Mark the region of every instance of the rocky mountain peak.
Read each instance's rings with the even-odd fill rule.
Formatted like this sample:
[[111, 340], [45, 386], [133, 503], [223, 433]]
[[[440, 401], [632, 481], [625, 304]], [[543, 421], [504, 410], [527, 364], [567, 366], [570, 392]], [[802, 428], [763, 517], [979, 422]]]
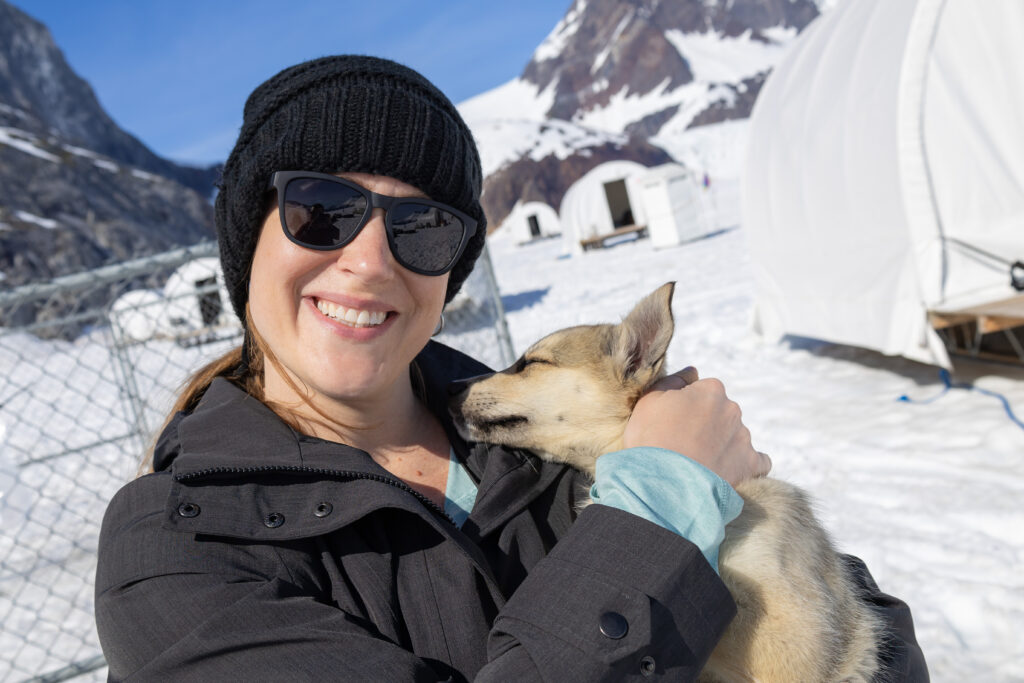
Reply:
[[[120, 128], [101, 107], [91, 87], [71, 69], [46, 27], [8, 3], [0, 0], [0, 289], [16, 287], [213, 238], [213, 211], [209, 200], [217, 168], [189, 168], [161, 158]], [[0, 325], [25, 324], [44, 316], [59, 316], [76, 308], [105, 304], [112, 291], [97, 289], [88, 294], [49, 303], [31, 302], [0, 317]]]
[[103, 109], [90, 85], [73, 71], [45, 26], [4, 0], [0, 0], [0, 125], [9, 126], [38, 135], [54, 135], [67, 142], [143, 170], [171, 178], [206, 195], [210, 194], [218, 172], [217, 167], [195, 168], [177, 164], [157, 156], [136, 138], [120, 128]]
[[522, 79], [536, 85], [539, 92], [554, 87], [555, 93], [548, 116], [570, 120], [580, 113], [606, 106], [614, 95], [641, 96], [658, 89], [670, 91], [693, 81], [695, 76], [688, 61], [671, 39], [674, 34], [716, 34], [723, 38], [736, 38], [746, 35], [752, 40], [772, 42], [771, 31], [801, 30], [819, 14], [818, 5], [812, 0], [575, 0], [564, 17], [537, 49], [521, 75]]
[[[517, 201], [540, 200], [557, 207], [569, 184], [602, 161], [617, 158], [637, 161], [646, 165], [671, 160], [688, 164], [695, 155], [688, 133], [693, 128], [748, 117], [765, 78], [795, 36], [835, 0], [576, 0], [535, 52], [519, 78], [460, 104], [460, 110], [476, 136], [488, 176], [484, 201], [492, 225], [499, 225]], [[732, 158], [719, 166], [734, 167], [738, 146], [729, 142]], [[696, 152], [700, 164], [707, 170], [707, 154]]]

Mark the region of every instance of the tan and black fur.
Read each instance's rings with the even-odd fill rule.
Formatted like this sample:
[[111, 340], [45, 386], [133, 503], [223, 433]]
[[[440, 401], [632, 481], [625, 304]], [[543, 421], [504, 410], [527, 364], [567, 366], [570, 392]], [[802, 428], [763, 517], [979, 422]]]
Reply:
[[[742, 514], [727, 526], [719, 557], [720, 572], [738, 607], [738, 613], [708, 661], [700, 680], [708, 682], [761, 681], [765, 682], [870, 681], [877, 670], [878, 620], [863, 602], [823, 528], [815, 518], [805, 494], [796, 487], [774, 478], [747, 480], [735, 488], [745, 500]], [[579, 326], [558, 331], [532, 345], [515, 365], [501, 372], [468, 381], [451, 400], [451, 411], [461, 434], [467, 439], [530, 449], [545, 459], [566, 463], [592, 476], [598, 456], [621, 448], [623, 431], [634, 406], [646, 389], [664, 374], [665, 355], [675, 327], [670, 313], [674, 283], [667, 283], [638, 303], [621, 324]]]

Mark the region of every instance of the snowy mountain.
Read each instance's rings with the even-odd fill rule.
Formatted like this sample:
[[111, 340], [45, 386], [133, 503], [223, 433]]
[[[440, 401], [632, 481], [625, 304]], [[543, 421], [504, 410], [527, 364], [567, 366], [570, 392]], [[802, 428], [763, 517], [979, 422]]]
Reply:
[[34, 135], [53, 135], [66, 142], [85, 148], [123, 164], [172, 179], [207, 196], [217, 175], [217, 167], [197, 168], [180, 165], [157, 156], [136, 138], [118, 127], [99, 103], [91, 87], [70, 68], [46, 27], [7, 2], [0, 0], [0, 126], [17, 128]]
[[[99, 104], [90, 86], [72, 71], [45, 26], [0, 0], [0, 290], [213, 238], [212, 208], [209, 201], [217, 168], [186, 168], [161, 158], [116, 125]], [[94, 301], [59, 302], [46, 313], [51, 316], [73, 306], [103, 303], [104, 292], [96, 291]], [[0, 325], [23, 324], [35, 319], [39, 312], [23, 306], [15, 320], [0, 320]]]
[[498, 225], [517, 200], [542, 200], [557, 208], [566, 187], [582, 173], [610, 158], [628, 159], [649, 165], [672, 159], [685, 163], [693, 161], [689, 129], [748, 116], [765, 78], [795, 36], [835, 0], [818, 0], [575, 0], [567, 13], [535, 51], [520, 77], [458, 105], [479, 143], [487, 183], [484, 203], [492, 225]]

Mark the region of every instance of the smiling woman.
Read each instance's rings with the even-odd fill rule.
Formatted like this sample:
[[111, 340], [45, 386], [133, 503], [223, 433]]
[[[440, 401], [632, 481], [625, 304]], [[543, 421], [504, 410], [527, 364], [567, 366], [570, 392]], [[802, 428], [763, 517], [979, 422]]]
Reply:
[[[244, 344], [200, 371], [186, 388], [154, 447], [148, 472], [120, 490], [108, 506], [99, 541], [95, 612], [111, 680], [594, 681], [665, 675], [678, 681], [695, 678], [736, 610], [714, 564], [717, 539], [740, 504], [719, 471], [739, 480], [766, 470], [721, 383], [675, 381], [647, 395], [632, 415], [639, 438], [615, 460], [627, 467], [661, 445], [654, 470], [687, 482], [688, 511], [709, 533], [687, 537], [628, 507], [597, 503], [577, 515], [576, 506], [585, 482], [578, 472], [515, 449], [463, 439], [448, 412], [451, 382], [488, 371], [478, 362], [431, 340], [445, 303], [454, 298], [483, 248], [486, 224], [480, 204], [481, 167], [472, 136], [450, 100], [419, 74], [394, 62], [370, 57], [325, 57], [286, 69], [257, 88], [246, 102], [239, 138], [225, 165], [215, 208], [221, 263], [232, 305], [246, 331]], [[678, 421], [693, 398], [701, 404], [701, 421]], [[893, 634], [893, 643], [913, 643], [912, 630]], [[669, 449], [695, 442], [688, 459]]]

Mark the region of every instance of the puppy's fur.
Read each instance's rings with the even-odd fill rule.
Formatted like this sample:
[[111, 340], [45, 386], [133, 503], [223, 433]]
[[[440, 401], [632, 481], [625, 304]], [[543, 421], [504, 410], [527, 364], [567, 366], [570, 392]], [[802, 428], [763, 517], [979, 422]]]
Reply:
[[[870, 681], [878, 669], [877, 656], [880, 622], [863, 602], [822, 526], [816, 521], [804, 492], [775, 478], [749, 480], [735, 487], [744, 500], [742, 515], [728, 525], [719, 556], [720, 572], [738, 607], [738, 613], [711, 656], [699, 680], [708, 682], [761, 681], [765, 682]], [[665, 355], [674, 329], [670, 305], [675, 283], [667, 283], [641, 301], [621, 324], [581, 326], [558, 331], [537, 342], [511, 367], [498, 373], [466, 381], [449, 405], [460, 433], [467, 439], [530, 449], [545, 459], [566, 463], [592, 476], [599, 455], [622, 448], [623, 430], [637, 400], [664, 372]]]

